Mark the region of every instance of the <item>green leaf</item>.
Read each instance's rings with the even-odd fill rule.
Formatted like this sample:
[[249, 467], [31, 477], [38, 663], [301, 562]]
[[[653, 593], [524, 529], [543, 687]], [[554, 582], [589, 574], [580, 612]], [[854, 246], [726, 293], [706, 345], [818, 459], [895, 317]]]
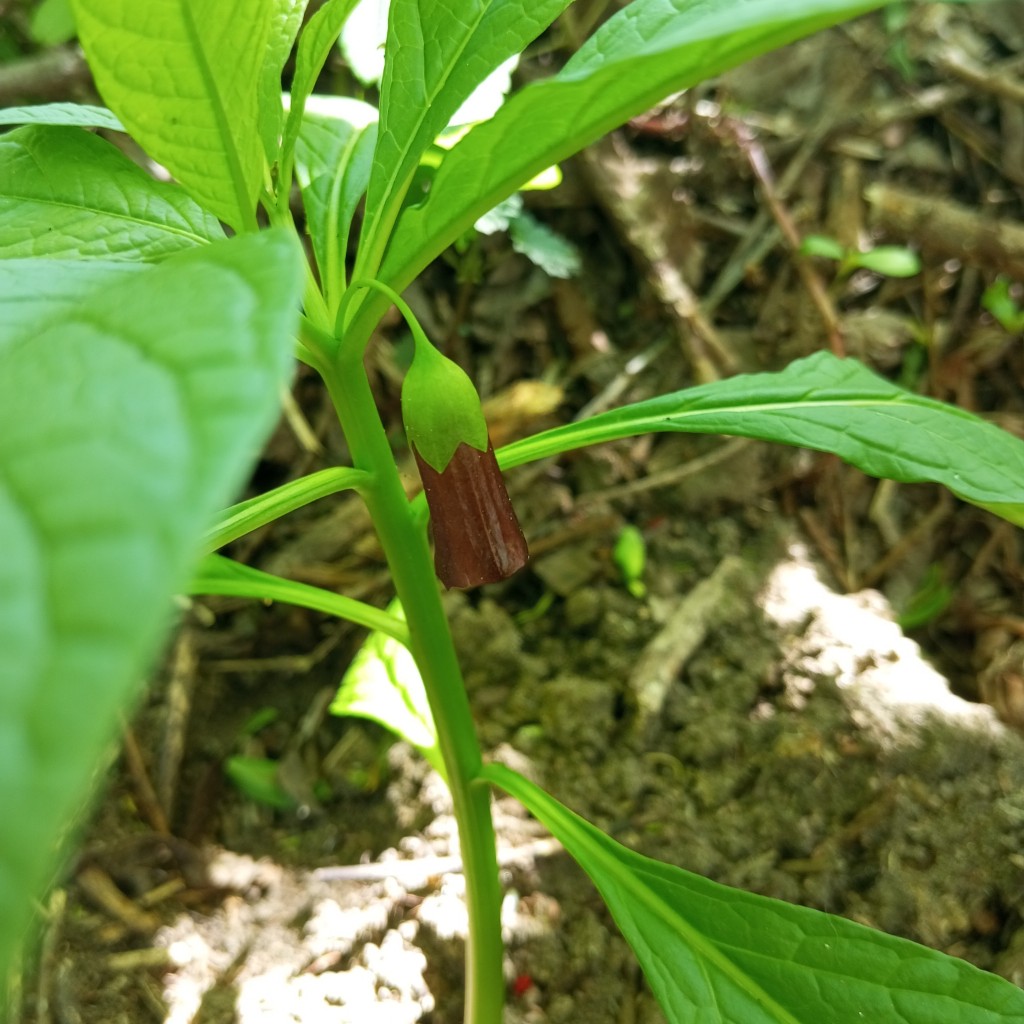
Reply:
[[[418, 749], [443, 779], [446, 775], [434, 724], [422, 679], [412, 655], [405, 644], [383, 633], [375, 632], [369, 636], [353, 659], [343, 678], [330, 710], [335, 715], [360, 717], [375, 721]], [[404, 615], [400, 603], [395, 599], [387, 609], [390, 615], [404, 622]]]
[[213, 551], [254, 530], [314, 501], [348, 488], [357, 488], [369, 479], [369, 474], [363, 471], [346, 467], [332, 467], [299, 478], [263, 494], [236, 504], [219, 515], [216, 524], [205, 534], [204, 545], [208, 550]]
[[30, 24], [30, 35], [33, 41], [42, 46], [55, 46], [65, 43], [74, 38], [76, 31], [74, 19], [70, 7], [69, 0], [42, 0], [32, 13]]
[[498, 453], [502, 469], [592, 444], [645, 433], [662, 431], [727, 434], [762, 439], [833, 453], [870, 475], [905, 482], [933, 482], [942, 484], [964, 500], [985, 507], [1018, 525], [1024, 525], [1024, 441], [961, 409], [902, 390], [851, 359], [840, 359], [824, 351], [792, 363], [782, 372], [743, 375], [630, 405], [511, 444]]
[[272, 20], [269, 35], [269, 44], [265, 53], [259, 81], [259, 132], [268, 165], [273, 165], [277, 157], [281, 141], [281, 132], [284, 121], [284, 109], [282, 101], [282, 71], [293, 46], [301, 24], [307, 0], [272, 0]]
[[863, 253], [852, 253], [848, 258], [853, 266], [863, 268], [885, 276], [897, 278], [906, 278], [916, 276], [921, 270], [921, 262], [919, 256], [913, 251], [901, 246], [878, 246]]
[[295, 153], [297, 178], [302, 192], [307, 224], [325, 293], [332, 309], [346, 286], [345, 261], [352, 220], [367, 186], [377, 134], [377, 109], [357, 100], [332, 98], [326, 101], [318, 99], [315, 111], [309, 109], [303, 119]]
[[100, 94], [150, 156], [167, 168], [200, 204], [237, 230], [256, 228], [255, 203], [264, 179], [264, 154], [261, 142], [260, 88], [280, 0], [250, 0], [241, 12], [236, 4], [188, 0], [140, 3], [136, 0], [72, 0], [81, 39]]
[[0, 257], [99, 257], [156, 261], [176, 252], [225, 237], [218, 220], [195, 204], [180, 187], [156, 181], [106, 141], [81, 129], [28, 125], [0, 137]]
[[524, 214], [524, 204], [522, 194], [517, 192], [503, 200], [476, 221], [473, 228], [481, 234], [490, 235], [500, 231], [508, 232], [514, 220]]
[[278, 810], [291, 810], [297, 806], [297, 801], [284, 788], [279, 780], [278, 763], [270, 759], [247, 756], [232, 756], [225, 761], [224, 768], [225, 772], [234, 785], [249, 799]]
[[33, 902], [51, 877], [57, 847], [82, 807], [97, 768], [173, 614], [169, 597], [187, 581], [202, 531], [241, 483], [277, 416], [279, 395], [292, 370], [292, 347], [303, 280], [301, 251], [289, 234], [271, 232], [191, 250], [154, 268], [102, 275], [88, 263], [65, 264], [52, 292], [65, 287], [80, 300], [41, 326], [6, 311], [19, 308], [18, 271], [33, 287], [38, 281], [32, 263], [55, 272], [51, 261], [12, 261], [0, 267], [0, 532], [4, 540], [0, 571], [0, 786], [4, 810], [0, 825], [0, 978], [30, 920]]
[[1000, 275], [986, 289], [982, 296], [982, 305], [1008, 333], [1019, 333], [1024, 330], [1024, 317], [1014, 293], [1014, 287], [1005, 275]]
[[1006, 274], [1000, 273], [995, 280], [985, 290], [981, 297], [981, 305], [992, 314], [1001, 328], [1012, 334], [1017, 334], [1024, 329], [1024, 317], [1014, 294], [1015, 288]]
[[62, 102], [0, 109], [0, 125], [34, 124], [101, 128], [114, 131], [126, 131], [119, 119], [109, 109], [99, 106]]
[[530, 84], [510, 98], [491, 120], [475, 127], [444, 160], [424, 203], [403, 211], [379, 276], [398, 291], [487, 211], [543, 169], [562, 160], [669, 95], [749, 59], [825, 27], [882, 5], [879, 1], [813, 0], [786, 6], [775, 0], [634, 0], [603, 25], [555, 77]]
[[282, 147], [282, 162], [287, 164], [291, 157], [303, 118], [305, 107], [328, 56], [337, 42], [339, 34], [357, 0], [328, 0], [310, 19], [300, 35], [296, 56], [295, 71], [291, 85], [288, 116], [285, 125]]
[[0, 307], [3, 319], [0, 328], [0, 358], [6, 341], [62, 323], [81, 304], [94, 293], [145, 271], [147, 267], [140, 263], [92, 260], [85, 262], [75, 259], [25, 260], [0, 260]]
[[636, 598], [641, 599], [646, 596], [646, 588], [643, 579], [646, 563], [646, 544], [642, 533], [635, 525], [627, 524], [621, 530], [612, 551], [613, 560], [619, 568], [627, 588]]
[[1015, 502], [1008, 503], [1002, 502], [984, 502], [980, 501], [975, 503], [980, 507], [990, 512], [1019, 526], [1024, 526], [1024, 515], [1022, 515], [1021, 502]]
[[832, 915], [733, 889], [630, 851], [553, 799], [537, 786], [500, 764], [486, 766], [482, 776], [515, 797], [560, 840], [596, 885], [643, 968], [652, 989], [671, 1024], [863, 1024], [867, 1021], [895, 1024], [1007, 1024], [1024, 1021], [1024, 993], [1014, 985], [957, 959]]
[[933, 563], [928, 568], [923, 578], [915, 590], [903, 603], [896, 620], [901, 629], [906, 632], [920, 627], [934, 620], [948, 608], [956, 593], [955, 589], [947, 582], [941, 567]]
[[579, 251], [573, 244], [528, 213], [524, 211], [512, 218], [509, 225], [509, 234], [515, 251], [524, 255], [551, 277], [565, 279], [579, 274], [581, 262]]
[[819, 257], [838, 261], [843, 259], [847, 254], [846, 248], [833, 238], [815, 234], [809, 234], [803, 238], [800, 247], [800, 252], [805, 255]]
[[333, 615], [394, 637], [403, 644], [408, 641], [408, 632], [403, 622], [391, 615], [363, 602], [313, 586], [280, 577], [215, 554], [209, 554], [202, 560], [187, 589], [192, 595], [221, 595], [247, 597], [261, 600], [276, 601]]
[[380, 129], [366, 204], [366, 216], [355, 277], [374, 277], [407, 190], [423, 154], [478, 84], [504, 61], [520, 52], [566, 8], [571, 0], [469, 0], [455, 5], [448, 0], [391, 0], [384, 77], [381, 84]]

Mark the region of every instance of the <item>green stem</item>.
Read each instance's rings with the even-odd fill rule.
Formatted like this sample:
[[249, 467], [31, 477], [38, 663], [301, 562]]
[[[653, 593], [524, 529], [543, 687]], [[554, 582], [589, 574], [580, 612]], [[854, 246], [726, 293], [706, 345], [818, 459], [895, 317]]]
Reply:
[[204, 537], [203, 546], [206, 551], [212, 552], [266, 524], [270, 523], [307, 504], [345, 489], [360, 487], [367, 475], [361, 471], [345, 467], [331, 467], [292, 481], [256, 497], [238, 503], [223, 511]]
[[410, 648], [421, 673], [434, 719], [454, 806], [464, 867], [469, 927], [466, 954], [466, 1024], [501, 1024], [504, 995], [500, 917], [501, 894], [488, 786], [478, 781], [483, 762], [458, 661], [436, 583], [426, 535], [407, 498], [363, 367], [361, 350], [342, 346], [337, 360], [324, 375], [338, 414], [356, 467], [370, 475], [360, 488], [378, 533], [410, 631]]
[[409, 632], [405, 623], [387, 612], [358, 600], [311, 585], [273, 575], [216, 554], [206, 556], [196, 571], [187, 589], [188, 594], [236, 596], [275, 601], [319, 611], [383, 633], [408, 646]]

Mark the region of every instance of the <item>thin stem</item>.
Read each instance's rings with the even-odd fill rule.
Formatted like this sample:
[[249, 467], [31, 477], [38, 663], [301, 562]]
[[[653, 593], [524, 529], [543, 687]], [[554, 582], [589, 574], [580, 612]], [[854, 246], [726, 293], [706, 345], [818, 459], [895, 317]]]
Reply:
[[410, 649], [420, 670], [435, 723], [457, 821], [465, 873], [469, 930], [466, 954], [466, 1024], [501, 1024], [504, 991], [500, 915], [501, 894], [488, 786], [477, 783], [483, 762], [461, 673], [435, 579], [425, 533], [406, 496], [362, 364], [362, 349], [346, 352], [342, 345], [337, 362], [328, 369], [325, 379], [343, 427], [356, 468], [367, 471], [368, 479], [361, 488], [387, 558], [410, 632]]
[[[349, 309], [352, 303], [351, 296], [355, 289], [350, 286], [338, 308], [335, 320], [335, 329], [338, 336], [344, 336], [347, 346], [364, 351], [374, 326], [387, 310], [390, 299], [380, 290], [373, 292], [357, 305], [350, 316]], [[392, 290], [401, 291], [401, 287]]]
[[258, 496], [236, 504], [221, 512], [216, 522], [205, 534], [203, 543], [204, 549], [211, 552], [307, 504], [345, 489], [360, 487], [367, 475], [361, 471], [345, 467], [331, 467], [292, 481]]
[[237, 596], [276, 601], [323, 612], [385, 634], [405, 645], [409, 643], [408, 628], [404, 622], [387, 612], [358, 600], [314, 586], [276, 576], [221, 556], [214, 554], [206, 557], [200, 565], [187, 588], [189, 594]]

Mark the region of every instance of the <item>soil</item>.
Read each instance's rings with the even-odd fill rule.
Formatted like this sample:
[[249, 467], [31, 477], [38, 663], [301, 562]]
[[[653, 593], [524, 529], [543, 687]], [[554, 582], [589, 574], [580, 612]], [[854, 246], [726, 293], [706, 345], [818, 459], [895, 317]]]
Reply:
[[[735, 886], [830, 911], [923, 942], [1024, 984], [1024, 635], [1021, 533], [933, 488], [873, 482], [829, 457], [728, 439], [662, 435], [609, 445], [509, 472], [508, 482], [534, 552], [529, 569], [503, 584], [446, 597], [483, 746], [629, 847]], [[539, 427], [737, 371], [771, 370], [820, 347], [842, 347], [907, 386], [962, 405], [1024, 435], [1024, 349], [982, 306], [983, 291], [1001, 273], [1018, 282], [1024, 256], [1008, 242], [972, 249], [970, 232], [1024, 220], [1024, 7], [1010, 3], [911, 7], [898, 31], [878, 16], [808, 40], [673, 100], [566, 166], [563, 187], [529, 198], [534, 215], [580, 247], [584, 266], [575, 279], [555, 281], [493, 235], [455, 266], [437, 265], [409, 296], [423, 321], [484, 387], [496, 444]], [[444, 785], [413, 752], [370, 721], [333, 717], [327, 707], [363, 636], [354, 628], [302, 610], [215, 598], [193, 602], [132, 724], [68, 872], [47, 903], [40, 949], [25, 969], [23, 1021], [63, 1024], [454, 1023], [461, 1019], [463, 905], [454, 826]], [[652, 1024], [663, 1020], [640, 972], [586, 876], [513, 800], [495, 799], [505, 890], [509, 1022]], [[356, 499], [321, 501], [235, 544], [233, 557], [383, 605], [391, 598], [373, 531]], [[300, 374], [294, 398], [317, 443], [304, 446], [286, 421], [271, 441], [253, 479], [252, 493], [346, 458], [317, 382]], [[903, 280], [797, 258], [784, 238], [790, 229], [862, 248], [868, 243], [921, 246], [923, 273]], [[288, 807], [272, 809], [230, 783], [224, 763], [235, 756], [275, 758]], [[373, 354], [383, 414], [396, 415], [402, 328], [388, 323]], [[640, 528], [647, 547], [644, 596], [628, 591], [612, 552], [624, 524]], [[900, 234], [911, 195], [928, 206], [926, 234]]]

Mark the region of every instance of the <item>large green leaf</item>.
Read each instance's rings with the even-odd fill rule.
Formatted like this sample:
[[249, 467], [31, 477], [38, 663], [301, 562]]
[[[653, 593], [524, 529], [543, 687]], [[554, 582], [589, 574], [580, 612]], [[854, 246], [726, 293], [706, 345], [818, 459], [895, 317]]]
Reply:
[[0, 125], [39, 124], [102, 128], [115, 131], [125, 131], [123, 125], [108, 109], [99, 106], [62, 102], [0, 109]]
[[366, 215], [355, 277], [374, 276], [407, 190], [422, 155], [479, 83], [506, 59], [518, 54], [566, 8], [571, 0], [465, 0], [454, 5], [450, 0], [392, 0], [381, 90], [380, 128], [366, 204]]
[[904, 390], [877, 376], [858, 362], [822, 352], [794, 362], [782, 372], [743, 375], [644, 401], [542, 433], [502, 448], [498, 461], [505, 468], [599, 442], [655, 431], [717, 433], [764, 439], [833, 453], [871, 475], [903, 482], [933, 482], [943, 484], [962, 499], [986, 508], [1019, 525], [1024, 525], [1024, 441], [963, 410]]
[[40, 259], [0, 260], [0, 306], [2, 313], [0, 328], [0, 355], [5, 344], [26, 333], [39, 332], [54, 324], [59, 324], [93, 293], [146, 270], [145, 264], [122, 261], [112, 261], [65, 259], [38, 260]]
[[0, 137], [0, 257], [98, 257], [156, 261], [180, 250], [225, 237], [217, 219], [195, 204], [180, 187], [155, 181], [108, 142], [80, 129], [28, 125]]
[[1024, 1022], [1024, 992], [1002, 978], [980, 971], [966, 962], [835, 916], [737, 890], [630, 851], [556, 801], [539, 787], [500, 764], [486, 766], [483, 776], [521, 801], [564, 845], [596, 885], [643, 968], [652, 989], [671, 1024], [961, 1024], [1006, 1024]]
[[163, 0], [159, 3], [134, 0], [73, 0], [79, 35], [101, 96], [136, 140], [183, 184], [197, 202], [237, 230], [255, 227], [255, 204], [264, 176], [265, 159], [261, 139], [260, 91], [280, 0], [257, 0], [211, 3], [206, 0]]
[[[0, 782], [4, 814], [0, 820], [0, 979], [29, 920], [33, 903], [53, 871], [57, 846], [80, 810], [98, 764], [172, 617], [171, 595], [186, 584], [202, 533], [219, 507], [237, 490], [275, 420], [281, 390], [290, 375], [303, 260], [292, 236], [272, 232], [198, 248], [143, 271], [98, 273], [89, 263], [65, 263], [51, 291], [66, 287], [75, 298], [60, 320], [6, 316], [8, 307], [24, 309], [20, 285], [39, 294], [37, 270], [51, 261], [12, 261], [0, 267], [0, 640]], [[90, 284], [75, 284], [80, 271]]]
[[486, 212], [543, 169], [562, 160], [670, 94], [809, 33], [882, 5], [878, 0], [810, 0], [797, 4], [781, 4], [776, 0], [635, 0], [604, 24], [555, 77], [531, 84], [512, 96], [492, 119], [474, 128], [443, 161], [425, 202], [402, 212], [379, 276], [399, 292], [431, 261]]

